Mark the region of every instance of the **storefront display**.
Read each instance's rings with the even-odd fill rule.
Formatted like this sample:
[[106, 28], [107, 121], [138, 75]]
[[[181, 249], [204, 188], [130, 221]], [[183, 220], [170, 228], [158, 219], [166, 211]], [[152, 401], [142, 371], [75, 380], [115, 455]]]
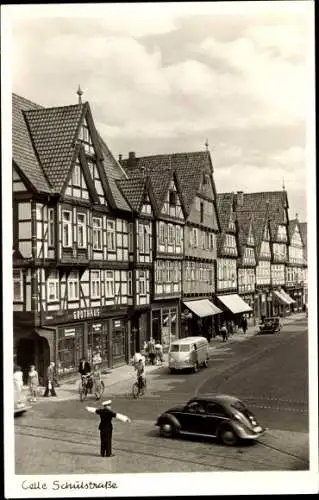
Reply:
[[126, 335], [125, 324], [123, 320], [119, 319], [112, 321], [112, 354], [113, 366], [120, 364], [125, 364], [126, 360]]
[[83, 325], [77, 325], [75, 326], [68, 326], [58, 329], [57, 350], [57, 371], [58, 375], [65, 375], [73, 372], [77, 372], [79, 363], [83, 355]]
[[158, 340], [162, 343], [164, 351], [168, 349], [169, 345], [178, 338], [178, 328], [177, 324], [178, 318], [178, 311], [177, 307], [166, 307], [161, 309], [152, 311], [152, 334], [153, 338], [157, 341]]
[[88, 325], [88, 352], [87, 356], [89, 363], [93, 366], [98, 365], [102, 367], [108, 367], [108, 339], [107, 322], [99, 322], [97, 323], [92, 323]]

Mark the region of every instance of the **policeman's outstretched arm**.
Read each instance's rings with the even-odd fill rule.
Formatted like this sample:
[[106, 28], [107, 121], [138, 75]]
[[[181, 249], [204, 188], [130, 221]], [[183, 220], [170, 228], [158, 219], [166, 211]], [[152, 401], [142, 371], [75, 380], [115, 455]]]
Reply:
[[116, 413], [116, 417], [117, 419], [127, 423], [131, 423], [131, 419], [128, 417], [122, 414], [118, 413]]
[[90, 407], [86, 406], [85, 409], [90, 412], [92, 413], [96, 413], [96, 408], [92, 407]]

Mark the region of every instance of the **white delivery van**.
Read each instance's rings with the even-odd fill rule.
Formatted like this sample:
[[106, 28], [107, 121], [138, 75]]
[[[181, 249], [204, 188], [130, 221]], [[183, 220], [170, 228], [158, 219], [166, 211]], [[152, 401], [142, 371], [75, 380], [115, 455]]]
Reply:
[[172, 373], [177, 370], [186, 369], [191, 369], [195, 372], [197, 372], [201, 366], [207, 367], [209, 358], [208, 345], [208, 340], [204, 337], [188, 337], [174, 341], [170, 346], [168, 357], [168, 364], [169, 368]]

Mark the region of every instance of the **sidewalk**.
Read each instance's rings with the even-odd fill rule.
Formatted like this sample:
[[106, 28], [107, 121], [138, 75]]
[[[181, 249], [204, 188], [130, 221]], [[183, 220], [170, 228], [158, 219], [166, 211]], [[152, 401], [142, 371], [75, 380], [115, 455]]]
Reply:
[[[104, 393], [105, 397], [114, 396], [118, 394], [122, 394], [126, 389], [128, 394], [132, 384], [136, 377], [134, 368], [130, 365], [124, 365], [109, 371], [110, 372], [102, 377], [106, 389]], [[69, 381], [65, 381], [61, 386], [56, 388], [57, 398], [48, 397], [48, 398], [39, 397], [37, 401], [47, 401], [47, 402], [76, 399], [79, 399], [79, 389], [80, 377], [75, 377]], [[248, 327], [245, 335], [241, 330], [231, 335], [227, 342], [223, 342], [221, 337], [217, 336], [211, 339], [209, 346], [209, 357], [212, 357], [214, 352], [219, 349], [228, 344], [245, 341], [259, 332], [258, 325]], [[168, 373], [168, 353], [163, 353], [164, 361], [162, 365], [146, 365], [146, 377], [164, 374]], [[305, 318], [305, 313], [297, 313], [285, 318], [281, 318], [281, 323], [283, 326]], [[28, 388], [23, 389], [27, 391]], [[44, 388], [42, 393], [44, 393]]]

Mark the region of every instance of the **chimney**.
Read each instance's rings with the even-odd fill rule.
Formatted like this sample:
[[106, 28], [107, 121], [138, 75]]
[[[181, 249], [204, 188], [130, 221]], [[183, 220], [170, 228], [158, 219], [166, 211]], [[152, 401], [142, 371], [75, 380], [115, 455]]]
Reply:
[[135, 152], [131, 152], [133, 151], [129, 152], [128, 161], [128, 166], [130, 167], [134, 167], [135, 165], [136, 155], [135, 157]]
[[244, 192], [242, 191], [237, 191], [237, 207], [239, 207], [243, 206], [244, 200]]
[[122, 160], [122, 154], [119, 154], [119, 156], [118, 161], [121, 162]]

